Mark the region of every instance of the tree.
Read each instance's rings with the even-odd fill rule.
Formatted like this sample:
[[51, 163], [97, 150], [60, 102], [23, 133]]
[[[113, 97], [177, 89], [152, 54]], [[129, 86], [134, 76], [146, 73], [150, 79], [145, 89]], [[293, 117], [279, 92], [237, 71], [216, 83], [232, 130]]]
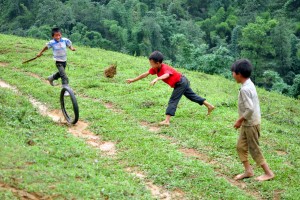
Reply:
[[72, 9], [69, 7], [65, 5], [60, 1], [56, 0], [45, 0], [39, 4], [39, 8], [36, 14], [36, 16], [37, 20], [36, 20], [34, 25], [38, 27], [44, 25], [50, 25], [48, 26], [52, 27], [56, 26], [59, 27], [63, 30], [65, 34], [69, 34], [70, 29], [75, 25], [75, 20]]
[[36, 26], [29, 27], [31, 28], [26, 31], [26, 35], [30, 37], [42, 39], [46, 39], [44, 40], [51, 38], [51, 27], [47, 25], [43, 25], [45, 26], [36, 27]]
[[238, 58], [240, 54], [240, 50], [238, 45], [240, 38], [242, 35], [241, 36], [241, 31], [242, 27], [238, 25], [233, 29], [231, 37], [231, 43], [229, 48], [233, 57], [236, 59]]
[[282, 76], [285, 76], [291, 69], [292, 62], [291, 57], [291, 52], [290, 33], [291, 35], [289, 26], [285, 23], [284, 22], [280, 22], [272, 31], [271, 37], [272, 37], [273, 46], [275, 50], [275, 59], [277, 60], [278, 64], [275, 70]]
[[299, 74], [295, 76], [292, 87], [292, 94], [294, 97], [299, 99], [300, 97], [300, 74]]
[[231, 77], [231, 72], [230, 74], [229, 66], [234, 62], [234, 58], [230, 55], [230, 51], [225, 47], [221, 46], [219, 48], [214, 51], [214, 52], [209, 54], [205, 54], [199, 57], [195, 57], [196, 67], [197, 65], [196, 70], [207, 73], [212, 74], [220, 74], [228, 78]]
[[300, 50], [300, 40], [293, 34], [290, 35], [291, 53], [291, 65], [292, 71], [296, 74], [300, 74], [300, 58], [299, 54]]
[[253, 74], [253, 78], [255, 82], [259, 85], [263, 85], [263, 80], [259, 78], [263, 73], [264, 71], [268, 69], [268, 61], [272, 59], [276, 54], [271, 35], [272, 30], [278, 23], [276, 20], [267, 18], [257, 17], [255, 23], [249, 23], [242, 31], [242, 37], [240, 41], [239, 40], [239, 45], [241, 49], [241, 56], [250, 59], [256, 68], [255, 69]]
[[192, 53], [194, 48], [195, 50], [195, 46], [189, 42], [184, 34], [174, 34], [171, 38], [171, 44], [175, 54], [176, 55], [175, 60], [178, 66], [184, 66], [187, 64], [191, 64], [192, 60]]

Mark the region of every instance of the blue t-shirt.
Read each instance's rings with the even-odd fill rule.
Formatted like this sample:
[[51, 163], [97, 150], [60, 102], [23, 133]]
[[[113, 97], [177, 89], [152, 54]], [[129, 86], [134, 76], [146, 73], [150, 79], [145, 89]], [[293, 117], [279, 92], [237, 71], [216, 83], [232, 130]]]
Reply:
[[50, 41], [46, 44], [49, 49], [52, 48], [53, 50], [53, 56], [54, 60], [59, 61], [65, 62], [67, 59], [67, 47], [69, 47], [73, 44], [72, 43], [69, 39], [65, 38], [61, 38], [59, 42], [55, 40], [54, 39]]

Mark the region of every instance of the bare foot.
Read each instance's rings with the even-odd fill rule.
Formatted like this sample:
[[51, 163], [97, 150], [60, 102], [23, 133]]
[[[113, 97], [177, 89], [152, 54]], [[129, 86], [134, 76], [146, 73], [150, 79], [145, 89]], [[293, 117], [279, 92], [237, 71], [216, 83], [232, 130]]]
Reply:
[[240, 174], [234, 177], [234, 180], [240, 180], [245, 178], [249, 178], [253, 176], [254, 176], [253, 172], [246, 172], [242, 174]]
[[272, 172], [271, 174], [265, 174], [255, 178], [255, 180], [260, 181], [264, 181], [273, 179], [275, 176]]
[[215, 107], [211, 105], [209, 105], [208, 108], [207, 116], [209, 116], [214, 109]]
[[171, 123], [165, 120], [161, 122], [160, 121], [159, 125], [164, 126], [169, 126], [170, 124]]

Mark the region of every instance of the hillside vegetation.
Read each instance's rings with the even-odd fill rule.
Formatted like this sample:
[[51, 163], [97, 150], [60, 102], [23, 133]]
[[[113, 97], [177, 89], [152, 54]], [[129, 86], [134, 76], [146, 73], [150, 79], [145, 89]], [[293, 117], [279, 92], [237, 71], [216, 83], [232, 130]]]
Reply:
[[247, 57], [252, 61], [256, 69], [252, 80], [258, 85], [268, 90], [276, 91], [286, 95], [298, 98], [300, 92], [300, 0], [294, 0], [189, 0], [29, 0], [1, 0], [0, 5], [0, 33], [43, 39], [49, 39], [51, 28], [57, 26], [61, 28], [66, 37], [70, 38], [74, 43], [92, 47], [97, 47], [109, 50], [122, 52], [130, 55], [147, 56], [154, 50], [161, 50], [170, 62], [175, 66], [212, 74], [221, 74], [228, 77], [226, 67], [237, 58]]
[[[237, 116], [237, 99], [239, 84], [220, 76], [179, 69], [183, 73], [190, 79], [192, 88], [199, 94], [205, 97], [216, 107], [211, 116], [206, 117], [206, 109], [189, 101], [183, 97], [170, 127], [157, 127], [157, 122], [163, 120], [166, 106], [172, 89], [160, 81], [153, 87], [148, 86], [153, 77], [149, 77], [138, 82], [129, 85], [124, 81], [148, 70], [149, 66], [147, 57], [135, 57], [102, 49], [76, 46], [77, 51], [68, 53], [68, 66], [66, 71], [70, 80], [70, 85], [75, 91], [80, 111], [80, 120], [88, 124], [88, 129], [105, 141], [110, 141], [116, 144], [116, 155], [108, 156], [98, 149], [87, 144], [84, 139], [75, 137], [68, 132], [68, 127], [54, 122], [48, 117], [42, 116], [27, 100], [31, 97], [43, 103], [50, 109], [55, 110], [60, 109], [59, 100], [60, 85], [53, 87], [46, 83], [45, 79], [56, 70], [51, 51], [47, 51], [43, 56], [23, 66], [21, 61], [34, 57], [44, 45], [46, 41], [0, 34], [0, 80], [16, 87], [20, 92], [16, 93], [6, 88], [0, 88], [0, 199], [18, 199], [18, 193], [7, 188], [11, 187], [30, 193], [40, 198], [65, 199], [163, 199], [162, 195], [154, 195], [149, 188], [151, 184], [170, 192], [178, 194], [177, 199], [293, 199], [299, 197], [300, 159], [300, 101], [258, 88], [262, 114], [262, 133], [260, 141], [263, 152], [271, 168], [277, 174], [274, 180], [261, 183], [251, 178], [236, 182], [232, 178], [243, 170], [235, 149], [238, 132], [233, 129], [233, 124]], [[103, 71], [112, 63], [117, 63], [117, 74], [113, 79], [104, 78]], [[256, 176], [262, 173], [260, 167], [255, 167]], [[136, 174], [143, 174], [143, 179], [137, 177], [132, 171]]]

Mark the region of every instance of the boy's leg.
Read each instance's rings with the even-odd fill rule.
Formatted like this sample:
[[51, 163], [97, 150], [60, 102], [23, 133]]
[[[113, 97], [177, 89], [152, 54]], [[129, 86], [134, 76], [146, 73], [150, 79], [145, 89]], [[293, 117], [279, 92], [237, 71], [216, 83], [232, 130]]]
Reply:
[[170, 120], [171, 116], [174, 116], [177, 108], [177, 106], [188, 85], [186, 84], [188, 83], [183, 80], [181, 78], [181, 80], [176, 86], [173, 91], [168, 103], [168, 106], [166, 110], [166, 119], [163, 121], [159, 123], [162, 125], [168, 125], [170, 124]]
[[240, 130], [240, 134], [238, 140], [237, 145], [236, 149], [237, 148], [238, 155], [243, 164], [245, 170], [244, 173], [236, 175], [234, 179], [236, 180], [240, 180], [246, 178], [252, 177], [254, 174], [251, 166], [248, 160], [248, 149], [247, 136], [245, 132], [243, 125]]
[[69, 81], [68, 82], [68, 78], [65, 72], [66, 62], [56, 62], [57, 70], [58, 68], [59, 72], [55, 74], [54, 79], [57, 78], [59, 78], [59, 76], [62, 80], [62, 85], [68, 85]]
[[274, 176], [273, 172], [270, 169], [267, 163], [266, 162], [264, 157], [259, 146], [259, 142], [258, 140], [260, 136], [260, 125], [255, 126], [247, 127], [248, 130], [246, 131], [249, 148], [250, 153], [253, 158], [257, 164], [258, 165], [262, 167], [265, 173], [265, 174], [260, 176], [256, 178], [256, 180], [261, 181], [272, 179]]
[[274, 173], [272, 172], [267, 163], [262, 164], [261, 166], [263, 169], [265, 173], [265, 174], [262, 175], [256, 178], [255, 179], [255, 180], [260, 181], [264, 181], [269, 180], [275, 177]]
[[159, 123], [161, 125], [166, 125], [166, 126], [170, 125], [170, 121], [171, 115], [166, 115], [166, 116], [165, 120]]
[[51, 75], [46, 79], [49, 81], [50, 85], [54, 86], [54, 79], [55, 81], [54, 76], [55, 74]]
[[240, 180], [246, 178], [248, 178], [254, 176], [253, 170], [249, 162], [250, 161], [244, 161], [243, 164], [245, 171], [244, 173], [236, 175], [234, 178], [234, 180]]
[[[188, 86], [185, 92], [184, 93], [184, 94], [188, 99], [201, 105], [203, 105], [204, 104], [207, 108], [208, 110], [207, 115], [211, 115], [210, 114], [214, 108], [214, 106], [207, 102], [205, 98], [203, 98], [198, 95], [191, 89], [189, 85]], [[184, 78], [188, 81], [185, 77]]]

